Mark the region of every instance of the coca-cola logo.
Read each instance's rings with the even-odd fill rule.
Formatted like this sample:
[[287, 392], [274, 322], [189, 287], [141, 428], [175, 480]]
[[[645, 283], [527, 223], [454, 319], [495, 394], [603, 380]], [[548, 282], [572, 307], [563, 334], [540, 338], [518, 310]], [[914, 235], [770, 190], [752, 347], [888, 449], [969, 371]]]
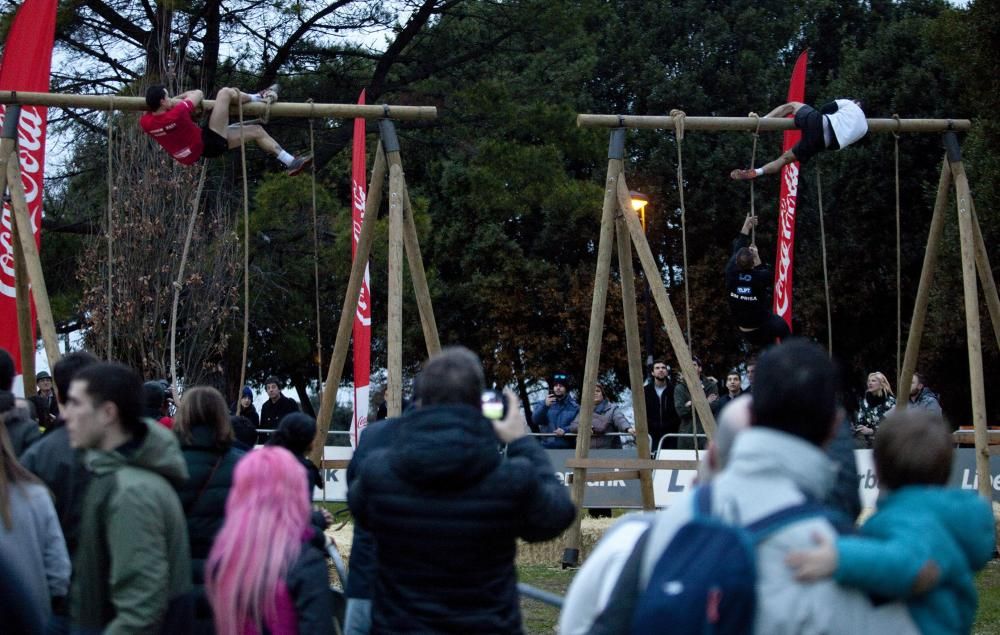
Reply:
[[798, 163], [792, 163], [785, 166], [782, 171], [784, 190], [779, 205], [779, 242], [777, 264], [775, 275], [774, 296], [774, 313], [788, 320], [791, 304], [791, 283], [797, 192], [797, 183], [799, 174]]
[[[361, 226], [364, 220], [366, 204], [366, 194], [364, 186], [356, 181], [352, 181], [352, 205], [353, 231], [352, 254], [356, 256], [357, 245], [360, 239]], [[371, 326], [370, 282], [368, 266], [366, 262], [363, 282], [360, 290], [356, 314], [356, 321], [366, 327]]]
[[[44, 150], [44, 143], [47, 109], [35, 106], [22, 106], [18, 128], [19, 156], [23, 184], [32, 230], [37, 242], [41, 223]], [[4, 204], [0, 226], [0, 295], [14, 298], [16, 294], [14, 283], [14, 261], [12, 227], [13, 219], [12, 210], [8, 204]], [[4, 117], [0, 113], [0, 125]]]

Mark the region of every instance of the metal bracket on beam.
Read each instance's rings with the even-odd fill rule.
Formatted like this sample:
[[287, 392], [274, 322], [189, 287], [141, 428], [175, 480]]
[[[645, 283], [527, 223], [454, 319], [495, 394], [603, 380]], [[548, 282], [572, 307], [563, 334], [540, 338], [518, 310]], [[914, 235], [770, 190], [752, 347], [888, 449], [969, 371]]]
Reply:
[[0, 137], [10, 139], [16, 139], [20, 116], [21, 106], [16, 104], [7, 105], [2, 131], [0, 131]]
[[626, 129], [623, 127], [612, 128], [610, 139], [608, 155], [608, 159], [613, 159], [622, 160], [624, 157], [625, 137]]
[[956, 132], [948, 131], [943, 136], [945, 149], [949, 163], [956, 163], [961, 162], [961, 149]]
[[385, 118], [379, 120], [379, 131], [383, 148], [386, 153], [397, 152], [401, 151], [394, 123], [391, 119]]

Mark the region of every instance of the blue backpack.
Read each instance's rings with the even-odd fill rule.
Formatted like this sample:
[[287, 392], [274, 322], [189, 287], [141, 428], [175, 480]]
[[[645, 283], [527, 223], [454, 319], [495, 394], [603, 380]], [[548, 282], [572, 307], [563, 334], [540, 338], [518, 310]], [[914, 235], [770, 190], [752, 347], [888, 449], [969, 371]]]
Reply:
[[756, 605], [756, 581], [755, 546], [788, 523], [808, 517], [826, 515], [826, 511], [815, 502], [807, 502], [779, 510], [744, 527], [731, 525], [711, 515], [712, 489], [709, 485], [697, 489], [694, 496], [694, 515], [675, 535], [656, 563], [644, 590], [638, 588], [639, 570], [649, 529], [638, 540], [613, 590], [605, 610], [599, 615], [591, 629], [591, 635], [629, 632], [637, 634], [657, 633], [703, 635], [709, 633], [752, 634]]

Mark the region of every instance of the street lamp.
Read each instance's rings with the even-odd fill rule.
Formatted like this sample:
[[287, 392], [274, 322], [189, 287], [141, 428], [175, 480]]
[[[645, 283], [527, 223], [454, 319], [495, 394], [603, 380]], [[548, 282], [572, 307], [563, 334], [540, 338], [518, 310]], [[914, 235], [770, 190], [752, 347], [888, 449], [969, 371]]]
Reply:
[[649, 201], [647, 196], [637, 191], [631, 190], [629, 194], [631, 201], [632, 209], [639, 214], [641, 224], [645, 234], [646, 229], [645, 208]]
[[[645, 311], [646, 315], [645, 342], [647, 353], [646, 363], [647, 369], [651, 369], [654, 361], [653, 350], [653, 339], [650, 302], [651, 291], [649, 282], [647, 278], [644, 297]], [[645, 235], [647, 226], [646, 224], [645, 209], [649, 201], [648, 197], [640, 192], [633, 190], [629, 192], [632, 209], [639, 215], [642, 228]]]

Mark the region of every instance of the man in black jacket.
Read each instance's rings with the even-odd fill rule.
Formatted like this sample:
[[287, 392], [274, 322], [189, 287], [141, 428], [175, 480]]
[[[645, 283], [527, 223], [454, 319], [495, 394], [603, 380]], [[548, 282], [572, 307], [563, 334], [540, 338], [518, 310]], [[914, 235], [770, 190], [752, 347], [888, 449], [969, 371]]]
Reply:
[[[481, 414], [481, 399], [484, 383], [480, 360], [468, 349], [453, 347], [428, 361], [414, 388], [415, 407], [401, 418], [393, 444], [372, 451], [360, 466], [348, 494], [350, 508], [359, 526], [370, 531], [375, 543], [376, 562], [373, 589], [372, 632], [483, 633], [518, 633], [522, 631], [515, 564], [516, 540], [541, 541], [556, 537], [573, 521], [576, 511], [564, 487], [555, 479], [554, 468], [542, 448], [530, 437], [516, 398], [507, 390], [508, 416], [492, 423]], [[507, 444], [506, 457], [498, 453], [498, 443]]]
[[272, 375], [266, 379], [265, 388], [269, 398], [262, 406], [259, 419], [262, 429], [277, 429], [280, 420], [286, 415], [300, 410], [297, 402], [285, 396], [281, 392], [283, 382], [277, 377]]
[[762, 264], [756, 245], [751, 245], [749, 235], [752, 227], [757, 224], [757, 217], [748, 215], [739, 234], [733, 243], [733, 254], [727, 263], [725, 271], [725, 278], [731, 312], [735, 322], [742, 336], [751, 344], [757, 346], [766, 346], [774, 343], [776, 339], [787, 338], [791, 331], [784, 319], [772, 313], [770, 303], [773, 284], [773, 272], [769, 266]]
[[[677, 433], [680, 421], [673, 404], [674, 387], [670, 375], [670, 369], [664, 360], [658, 360], [653, 364], [652, 373], [652, 381], [646, 384], [644, 388], [648, 432], [651, 437], [651, 450], [655, 453], [664, 435]], [[674, 437], [668, 437], [663, 443], [663, 449], [676, 449], [678, 440]]]

